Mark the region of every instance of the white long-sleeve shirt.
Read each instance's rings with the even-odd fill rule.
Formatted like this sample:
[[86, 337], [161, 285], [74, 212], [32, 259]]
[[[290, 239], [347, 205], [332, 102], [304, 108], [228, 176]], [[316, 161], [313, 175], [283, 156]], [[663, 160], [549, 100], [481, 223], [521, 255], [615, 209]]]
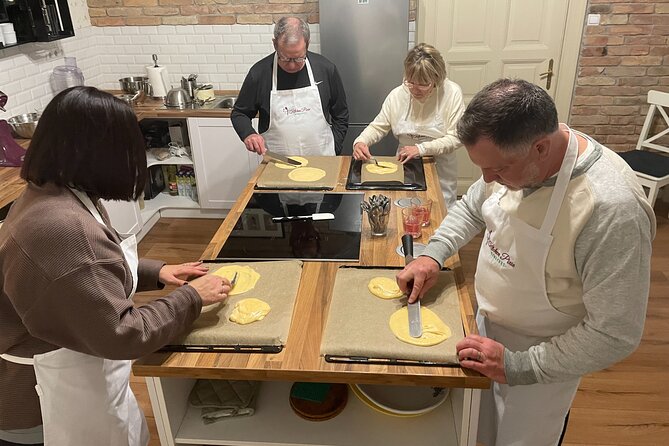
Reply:
[[447, 79], [440, 87], [434, 89], [424, 102], [414, 99], [406, 86], [401, 85], [392, 90], [385, 99], [380, 112], [355, 140], [354, 144], [362, 142], [370, 146], [378, 142], [392, 130], [394, 135], [398, 134], [397, 129], [398, 123], [405, 119], [420, 125], [429, 125], [434, 122], [436, 117], [437, 127], [444, 136], [418, 145], [420, 155], [437, 155], [451, 153], [462, 145], [456, 135], [456, 126], [465, 109], [461, 88], [455, 83]]

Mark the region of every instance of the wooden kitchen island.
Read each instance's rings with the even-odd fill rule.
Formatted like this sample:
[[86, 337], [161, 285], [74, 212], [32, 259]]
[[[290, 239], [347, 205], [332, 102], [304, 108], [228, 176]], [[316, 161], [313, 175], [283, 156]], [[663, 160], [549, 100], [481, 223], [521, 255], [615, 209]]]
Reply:
[[[133, 367], [134, 375], [146, 377], [161, 444], [165, 446], [179, 444], [246, 445], [402, 445], [413, 444], [475, 446], [480, 389], [489, 388], [490, 380], [476, 373], [456, 367], [438, 367], [327, 363], [320, 354], [321, 339], [327, 318], [332, 289], [337, 268], [347, 263], [305, 261], [287, 341], [283, 351], [277, 354], [245, 353], [156, 353], [137, 361]], [[295, 381], [352, 383], [444, 387], [450, 388], [450, 398], [435, 410], [419, 417], [399, 418], [381, 414], [369, 408], [350, 393], [347, 406], [341, 414], [328, 421], [312, 422], [301, 419], [291, 411], [288, 400], [291, 383]], [[198, 410], [189, 406], [187, 398], [197, 378], [264, 381], [256, 406], [256, 414], [250, 417], [233, 418], [208, 425], [202, 423]], [[359, 266], [404, 266], [404, 258], [395, 253], [402, 236], [401, 209], [393, 204], [387, 236], [371, 238], [368, 220], [363, 218], [360, 259]], [[394, 199], [410, 196], [429, 197], [434, 201], [430, 226], [424, 227], [421, 242], [426, 243], [445, 215], [434, 163], [431, 158], [425, 158], [426, 192], [393, 191], [365, 191], [365, 197], [381, 193]], [[261, 164], [203, 254], [202, 259], [213, 259], [220, 250], [253, 193], [256, 180], [264, 168]], [[455, 272], [465, 334], [477, 332], [473, 310], [458, 257], [453, 255], [445, 264]], [[332, 192], [346, 193], [345, 186], [351, 157], [340, 157], [340, 171], [337, 186]]]

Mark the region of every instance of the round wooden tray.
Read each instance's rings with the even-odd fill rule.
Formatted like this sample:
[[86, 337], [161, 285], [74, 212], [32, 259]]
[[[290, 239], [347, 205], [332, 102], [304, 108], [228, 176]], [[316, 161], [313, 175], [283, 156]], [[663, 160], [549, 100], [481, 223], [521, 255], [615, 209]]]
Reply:
[[292, 409], [300, 417], [310, 421], [323, 421], [328, 420], [338, 415], [346, 406], [348, 399], [348, 386], [345, 384], [332, 384], [324, 401], [320, 403], [291, 396], [289, 400]]

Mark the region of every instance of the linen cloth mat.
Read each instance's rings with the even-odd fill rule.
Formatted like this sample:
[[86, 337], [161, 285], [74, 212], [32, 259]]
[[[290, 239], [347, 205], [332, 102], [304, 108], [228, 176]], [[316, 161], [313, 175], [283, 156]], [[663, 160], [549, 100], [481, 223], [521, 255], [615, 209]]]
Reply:
[[189, 398], [189, 402], [192, 406], [201, 408], [201, 414], [204, 424], [209, 424], [224, 418], [253, 415], [255, 411], [255, 405], [260, 385], [260, 381], [234, 380], [219, 380], [199, 379], [191, 391]]
[[256, 188], [265, 189], [310, 189], [329, 190], [335, 188], [341, 167], [341, 157], [333, 156], [303, 156], [308, 162], [307, 167], [312, 167], [321, 169], [325, 171], [325, 176], [319, 180], [310, 182], [300, 182], [290, 179], [288, 175], [293, 169], [286, 169], [278, 167], [274, 161], [268, 162], [256, 183]]
[[375, 296], [368, 290], [368, 282], [375, 277], [387, 277], [394, 280], [398, 269], [339, 268], [336, 276], [325, 329], [321, 345], [321, 355], [354, 356], [389, 359], [427, 361], [457, 364], [456, 344], [464, 337], [459, 300], [453, 271], [440, 271], [438, 281], [421, 300], [421, 305], [433, 311], [451, 330], [453, 336], [439, 344], [427, 347], [411, 345], [397, 339], [390, 329], [389, 322], [391, 315], [407, 303], [406, 296], [396, 299], [382, 299]]
[[405, 179], [404, 166], [398, 161], [396, 156], [375, 156], [374, 158], [379, 162], [389, 162], [398, 166], [397, 171], [390, 173], [378, 174], [369, 172], [366, 167], [369, 165], [374, 165], [373, 161], [364, 162], [361, 166], [361, 183], [368, 183], [381, 182], [385, 183], [390, 182], [398, 182], [404, 184]]
[[[287, 261], [250, 262], [214, 263], [206, 263], [211, 273], [224, 266], [233, 264], [252, 267], [261, 276], [254, 288], [244, 293], [231, 296], [223, 302], [203, 307], [200, 317], [194, 322], [189, 333], [178, 342], [173, 342], [172, 345], [238, 345], [281, 346], [285, 345], [290, 326], [293, 309], [302, 270], [302, 260], [289, 260]], [[247, 298], [255, 298], [265, 301], [271, 309], [264, 319], [244, 325], [229, 321], [229, 317], [238, 301]]]

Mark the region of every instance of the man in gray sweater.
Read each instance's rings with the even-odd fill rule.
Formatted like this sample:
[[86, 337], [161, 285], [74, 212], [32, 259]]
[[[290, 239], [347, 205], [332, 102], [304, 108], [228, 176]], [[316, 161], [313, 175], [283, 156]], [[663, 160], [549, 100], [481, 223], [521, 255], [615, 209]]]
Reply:
[[481, 335], [469, 335], [457, 345], [460, 364], [488, 376], [494, 381], [491, 389], [482, 393], [478, 441], [487, 446], [555, 446], [582, 375], [606, 368], [627, 356], [637, 347], [642, 335], [649, 289], [651, 244], [655, 231], [655, 216], [633, 172], [619, 156], [591, 138], [558, 123], [555, 105], [544, 89], [525, 81], [502, 79], [487, 86], [472, 99], [458, 125], [458, 135], [473, 162], [481, 168], [483, 175], [449, 212], [422, 255], [396, 276], [403, 291], [413, 281], [410, 303], [424, 294], [434, 283], [443, 263], [482, 230], [486, 231], [479, 254], [475, 282], [478, 307], [477, 321]]

